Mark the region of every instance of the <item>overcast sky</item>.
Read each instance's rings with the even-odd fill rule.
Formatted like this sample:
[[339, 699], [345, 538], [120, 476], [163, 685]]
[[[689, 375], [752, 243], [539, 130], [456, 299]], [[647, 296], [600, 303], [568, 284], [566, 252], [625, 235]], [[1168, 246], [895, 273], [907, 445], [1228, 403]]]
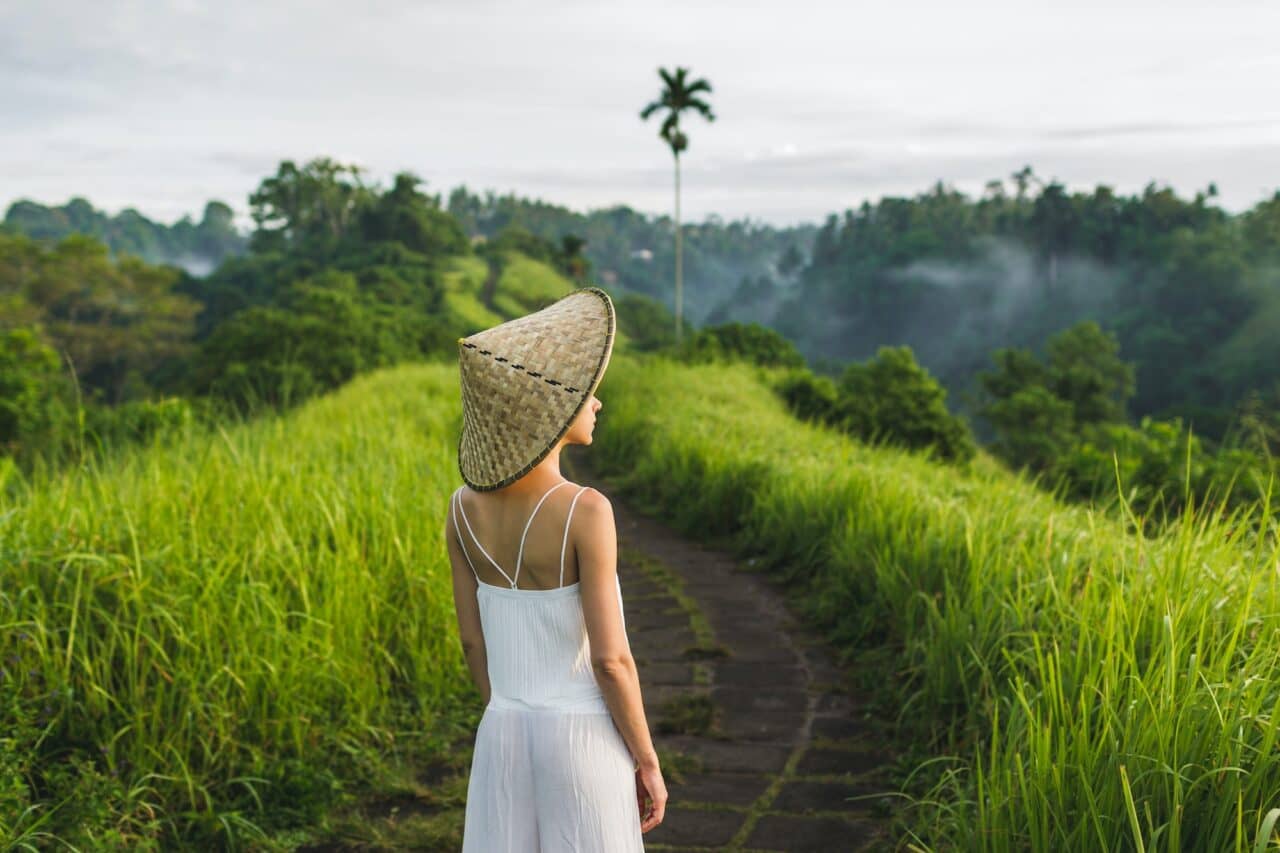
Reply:
[[385, 183], [396, 170], [413, 170], [437, 193], [464, 183], [474, 190], [512, 191], [582, 210], [621, 203], [652, 214], [672, 211], [674, 163], [657, 135], [659, 115], [643, 123], [637, 114], [661, 89], [656, 67], [682, 65], [712, 83], [713, 124], [694, 114], [683, 119], [692, 144], [681, 160], [685, 221], [712, 214], [784, 224], [812, 221], [887, 194], [915, 195], [940, 180], [976, 198], [986, 182], [1030, 164], [1037, 174], [1085, 191], [1102, 182], [1128, 194], [1155, 180], [1187, 198], [1215, 181], [1223, 208], [1240, 211], [1280, 189], [1280, 2], [1101, 0], [987, 2], [776, 2], [502, 0], [365, 0], [359, 3], [312, 0], [154, 0], [0, 0], [0, 209], [19, 197], [59, 204], [78, 194], [113, 213], [128, 205], [167, 223], [218, 198], [245, 214], [248, 195], [281, 161], [325, 155], [367, 167], [370, 180]]

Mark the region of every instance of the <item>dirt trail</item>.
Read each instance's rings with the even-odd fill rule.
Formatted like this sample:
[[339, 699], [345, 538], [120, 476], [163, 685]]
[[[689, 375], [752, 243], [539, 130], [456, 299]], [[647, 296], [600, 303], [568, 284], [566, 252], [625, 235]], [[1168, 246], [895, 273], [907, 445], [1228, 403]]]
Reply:
[[849, 680], [827, 647], [789, 612], [783, 591], [774, 581], [737, 563], [732, 556], [691, 542], [659, 521], [636, 512], [579, 457], [565, 465], [571, 479], [604, 492], [613, 503], [619, 538], [619, 568], [628, 634], [639, 671], [649, 721], [668, 785], [670, 802], [664, 823], [646, 835], [646, 849], [669, 851], [853, 851], [894, 849], [886, 831], [894, 787], [889, 780], [889, 731], [847, 687]]

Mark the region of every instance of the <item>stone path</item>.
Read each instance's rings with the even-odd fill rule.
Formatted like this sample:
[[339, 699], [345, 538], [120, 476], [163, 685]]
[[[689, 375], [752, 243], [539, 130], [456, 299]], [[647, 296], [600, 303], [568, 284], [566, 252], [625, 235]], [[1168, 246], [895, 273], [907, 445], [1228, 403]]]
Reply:
[[647, 851], [854, 851], [894, 849], [887, 827], [896, 788], [889, 780], [889, 732], [846, 687], [848, 680], [825, 645], [789, 614], [783, 591], [772, 580], [737, 564], [731, 556], [693, 543], [660, 522], [631, 510], [607, 483], [594, 478], [581, 458], [566, 466], [571, 478], [612, 496], [619, 537], [619, 568], [628, 634], [637, 663], [649, 723], [660, 758], [670, 798], [664, 823], [644, 836]]

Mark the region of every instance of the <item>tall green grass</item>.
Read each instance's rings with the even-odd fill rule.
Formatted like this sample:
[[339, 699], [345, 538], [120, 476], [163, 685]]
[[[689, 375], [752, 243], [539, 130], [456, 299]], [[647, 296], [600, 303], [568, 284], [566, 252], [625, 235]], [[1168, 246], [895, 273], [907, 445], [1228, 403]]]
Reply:
[[136, 452], [126, 452], [61, 473], [22, 478], [12, 472], [0, 498], [0, 846], [51, 846], [57, 838], [80, 849], [237, 846], [260, 842], [273, 831], [314, 821], [322, 808], [384, 755], [411, 742], [437, 749], [462, 725], [473, 689], [457, 641], [449, 568], [441, 531], [447, 496], [457, 483], [456, 440], [460, 417], [456, 365], [417, 365], [369, 375], [288, 415], [212, 430], [194, 427]]
[[1209, 518], [1190, 510], [1157, 538], [1138, 535], [1116, 515], [1061, 503], [982, 456], [965, 472], [896, 449], [867, 447], [823, 428], [795, 421], [767, 388], [768, 372], [739, 366], [678, 366], [659, 359], [618, 359], [605, 379], [592, 459], [634, 499], [649, 504], [686, 532], [727, 536], [794, 587], [806, 612], [843, 648], [888, 647], [902, 678], [901, 715], [934, 755], [906, 786], [916, 791], [903, 841], [925, 848], [976, 850], [1242, 850], [1267, 846], [1280, 806], [1280, 760], [1274, 755], [1280, 699], [1280, 551], [1265, 506], [1247, 517]]

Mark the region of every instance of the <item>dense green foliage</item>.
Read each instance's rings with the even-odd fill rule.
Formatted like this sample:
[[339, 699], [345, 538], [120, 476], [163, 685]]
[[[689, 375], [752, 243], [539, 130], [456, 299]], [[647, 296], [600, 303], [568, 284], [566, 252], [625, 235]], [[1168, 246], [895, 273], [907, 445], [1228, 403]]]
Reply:
[[34, 465], [81, 457], [87, 449], [102, 455], [119, 446], [145, 440], [158, 433], [187, 424], [201, 416], [205, 422], [215, 422], [219, 414], [202, 401], [192, 401], [179, 397], [165, 397], [154, 400], [130, 400], [113, 407], [80, 399], [72, 379], [59, 369], [58, 354], [29, 327], [0, 331], [0, 459], [7, 463], [16, 458]]
[[[488, 192], [481, 196], [460, 185], [449, 194], [448, 211], [470, 236], [492, 240], [511, 228], [533, 237], [517, 250], [556, 267], [572, 280], [585, 284], [596, 270], [601, 285], [670, 302], [669, 285], [673, 265], [670, 217], [645, 215], [622, 206], [580, 214], [544, 201]], [[769, 325], [780, 292], [774, 286], [788, 284], [798, 272], [817, 227], [808, 225], [780, 229], [747, 220], [726, 223], [714, 215], [684, 227], [684, 269], [696, 315], [709, 323], [752, 320]], [[252, 240], [272, 242], [261, 235], [246, 236], [234, 228], [232, 210], [221, 202], [208, 202], [200, 224], [185, 217], [171, 226], [157, 225], [129, 208], [114, 217], [95, 210], [85, 199], [74, 199], [63, 207], [48, 207], [29, 201], [14, 202], [0, 232], [22, 233], [45, 242], [55, 242], [75, 232], [95, 237], [117, 254], [132, 253], [151, 263], [176, 265], [201, 278], [246, 253]], [[325, 167], [291, 164], [263, 183], [255, 194], [295, 190], [301, 207], [354, 203], [359, 194], [325, 190], [326, 182], [359, 184], [361, 170], [328, 161]], [[440, 248], [438, 222], [397, 222], [393, 213], [380, 224], [380, 230], [401, 233], [418, 228], [423, 238], [404, 241], [428, 255]], [[228, 287], [201, 293], [205, 304], [231, 299], [231, 309], [257, 303], [251, 293], [240, 294], [261, 282], [227, 280]], [[201, 323], [201, 337], [230, 311], [213, 307]], [[340, 222], [333, 210], [315, 221]]]
[[867, 358], [882, 345], [908, 345], [942, 382], [966, 401], [976, 375], [996, 347], [1027, 347], [1039, 353], [1048, 337], [1083, 320], [1094, 320], [1114, 336], [1136, 371], [1136, 391], [1131, 402], [1133, 416], [1182, 417], [1201, 434], [1220, 438], [1234, 427], [1240, 402], [1252, 389], [1269, 394], [1276, 380], [1270, 366], [1280, 361], [1280, 193], [1236, 217], [1211, 204], [1212, 188], [1189, 202], [1151, 184], [1139, 196], [1121, 197], [1105, 186], [1069, 194], [1059, 182], [1040, 183], [1036, 196], [1027, 191], [1035, 177], [1028, 168], [1014, 175], [1017, 194], [1007, 195], [1003, 182], [994, 181], [976, 202], [940, 184], [914, 198], [887, 197], [828, 218], [816, 236], [811, 261], [792, 300], [779, 310], [772, 324], [810, 356], [839, 360]]
[[1026, 349], [1002, 349], [993, 354], [996, 369], [978, 374], [986, 398], [981, 413], [996, 426], [999, 437], [990, 448], [1013, 467], [1027, 467], [1069, 496], [1098, 503], [1115, 490], [1117, 478], [1128, 485], [1127, 504], [1145, 515], [1158, 508], [1171, 515], [1180, 512], [1189, 501], [1237, 508], [1257, 504], [1280, 468], [1275, 464], [1264, 432], [1244, 432], [1209, 447], [1177, 418], [1162, 421], [1145, 415], [1136, 428], [1125, 419], [1126, 402], [1134, 393], [1133, 367], [1119, 358], [1117, 340], [1090, 320], [1050, 337], [1044, 364]]
[[[623, 293], [614, 298], [618, 328], [630, 337], [632, 345], [637, 351], [652, 351], [674, 346], [675, 336], [673, 317], [665, 305], [658, 300], [639, 294]], [[684, 332], [686, 341], [693, 332], [693, 327], [686, 320]]]
[[[194, 365], [191, 378], [192, 388], [200, 393], [212, 393], [250, 411], [265, 405], [283, 407], [343, 384], [361, 372], [421, 355], [417, 342], [419, 316], [400, 312], [360, 290], [354, 274], [328, 269], [310, 279], [294, 282], [279, 294], [274, 305], [246, 308], [219, 325], [201, 347], [201, 357]], [[429, 345], [440, 341], [427, 339]]]
[[196, 274], [205, 274], [225, 259], [244, 252], [247, 240], [235, 227], [232, 210], [224, 203], [213, 201], [206, 204], [201, 220], [197, 224], [187, 215], [168, 227], [154, 222], [130, 207], [113, 216], [97, 210], [85, 199], [78, 197], [61, 206], [45, 206], [29, 200], [22, 200], [11, 203], [3, 223], [14, 231], [45, 242], [56, 242], [72, 234], [92, 236], [109, 246], [113, 253], [137, 255], [149, 263], [180, 266]]
[[[640, 294], [673, 306], [674, 245], [672, 216], [649, 216], [623, 206], [578, 213], [563, 207], [510, 194], [500, 195], [490, 191], [480, 196], [461, 186], [450, 192], [446, 209], [460, 221], [468, 233], [492, 238], [513, 225], [554, 245], [569, 234], [586, 241], [582, 251], [600, 285], [618, 292]], [[685, 319], [696, 318], [692, 325], [754, 319], [771, 326], [772, 316], [741, 300], [740, 287], [756, 287], [762, 281], [769, 290], [766, 305], [776, 286], [784, 287], [796, 270], [791, 266], [781, 273], [777, 267], [789, 252], [793, 260], [807, 252], [816, 230], [814, 226], [778, 228], [747, 219], [726, 222], [713, 214], [700, 223], [687, 223], [682, 227]]]
[[626, 496], [692, 536], [714, 536], [761, 564], [793, 592], [806, 615], [846, 652], [853, 671], [886, 690], [882, 707], [899, 714], [910, 773], [904, 793], [911, 797], [902, 839], [926, 848], [982, 851], [1243, 850], [1270, 843], [1280, 774], [1275, 744], [1280, 731], [1280, 584], [1276, 522], [1263, 520], [1260, 506], [1231, 517], [1188, 512], [1159, 535], [1135, 529], [1127, 519], [1059, 502], [979, 453], [970, 467], [943, 466], [889, 447], [871, 448], [818, 425], [796, 422], [768, 390], [779, 371], [724, 365], [685, 366], [650, 358], [621, 360], [608, 374], [599, 394], [606, 403], [592, 452], [595, 464]]
[[168, 423], [194, 417], [213, 423], [229, 408], [241, 411], [288, 406], [338, 386], [364, 371], [402, 361], [455, 353], [455, 338], [544, 306], [576, 285], [557, 274], [586, 275], [581, 242], [569, 235], [554, 246], [515, 227], [483, 245], [477, 259], [458, 222], [439, 208], [439, 199], [418, 192], [416, 177], [401, 173], [386, 190], [361, 184], [359, 170], [322, 159], [299, 166], [287, 161], [252, 196], [256, 229], [248, 253], [228, 260], [202, 280], [125, 255], [113, 260], [104, 243], [76, 233], [56, 243], [0, 234], [0, 330], [0, 387], [6, 388], [0, 434], [5, 451], [28, 467], [143, 438]]
[[[939, 184], [913, 198], [887, 197], [828, 218], [821, 228], [776, 229], [748, 221], [725, 223], [714, 217], [682, 228], [690, 314], [706, 324], [757, 323], [780, 331], [823, 373], [836, 376], [849, 361], [868, 360], [883, 346], [905, 346], [947, 389], [983, 441], [994, 439], [997, 426], [980, 417], [980, 374], [995, 349], [1018, 349], [1040, 354], [1051, 335], [1089, 319], [1114, 336], [1137, 378], [1128, 406], [1132, 418], [1179, 419], [1201, 437], [1216, 441], [1246, 428], [1246, 420], [1280, 428], [1280, 414], [1272, 404], [1280, 387], [1266, 367], [1280, 358], [1280, 194], [1235, 217], [1213, 205], [1214, 188], [1187, 200], [1153, 184], [1135, 196], [1120, 196], [1106, 186], [1071, 194], [1058, 182], [1041, 180], [1027, 167], [1012, 176], [1013, 192], [995, 180], [976, 201]], [[444, 257], [468, 255], [468, 234], [489, 241], [481, 253], [499, 274], [510, 249], [541, 260], [580, 284], [593, 283], [669, 304], [673, 244], [670, 217], [647, 217], [622, 206], [583, 214], [539, 201], [455, 188], [447, 201], [417, 191], [418, 178], [401, 173], [386, 192], [362, 184], [360, 170], [323, 159], [300, 165], [286, 161], [249, 198], [257, 228], [249, 258], [231, 257], [206, 281], [184, 276], [174, 289], [201, 302], [196, 341], [241, 309], [277, 305], [278, 291], [330, 267], [361, 274], [374, 265], [429, 318], [437, 316], [439, 283], [427, 269]], [[79, 200], [58, 214], [66, 226], [41, 225], [53, 215], [21, 202], [8, 229], [32, 229], [45, 238], [77, 229], [97, 233], [116, 250], [142, 244], [118, 243], [103, 217]], [[174, 359], [149, 384], [166, 393], [190, 392]], [[226, 221], [226, 208], [210, 205], [208, 221]]]
[[192, 317], [200, 306], [175, 290], [180, 273], [172, 268], [154, 267], [131, 255], [112, 260], [102, 242], [74, 233], [51, 247], [22, 235], [0, 235], [0, 424], [0, 452], [31, 466], [142, 439], [168, 426], [203, 414], [208, 421], [218, 416], [205, 402], [151, 393], [191, 350]]
[[174, 425], [149, 446], [61, 473], [0, 479], [0, 702], [0, 849], [25, 841], [47, 849], [55, 838], [82, 849], [220, 849], [315, 825], [325, 807], [374, 772], [382, 756], [398, 750], [438, 751], [451, 725], [473, 726], [477, 703], [458, 644], [441, 518], [456, 477], [457, 370], [437, 364], [370, 376], [284, 417], [266, 415], [250, 425]]
[[946, 390], [916, 362], [908, 347], [882, 347], [873, 360], [847, 365], [837, 382], [803, 368], [793, 370], [777, 379], [773, 386], [798, 418], [830, 425], [846, 432], [869, 444], [887, 443], [915, 450], [931, 449], [939, 459], [964, 463], [974, 455], [976, 446], [966, 422], [950, 413], [945, 402]]
[[320, 158], [301, 167], [287, 160], [251, 197], [256, 229], [249, 254], [223, 266], [206, 280], [189, 282], [186, 289], [205, 305], [199, 325], [200, 352], [184, 378], [187, 393], [214, 394], [243, 407], [297, 401], [342, 384], [360, 371], [410, 358], [452, 352], [455, 326], [445, 311], [442, 271], [448, 258], [469, 252], [469, 242], [456, 221], [438, 208], [438, 199], [417, 191], [418, 178], [402, 172], [385, 191], [362, 185], [357, 170]]
[[682, 342], [673, 354], [691, 363], [722, 360], [734, 360], [767, 366], [804, 367], [805, 360], [792, 343], [774, 331], [758, 324], [726, 323], [700, 329], [694, 336]]
[[[729, 358], [805, 369], [802, 352], [815, 335], [832, 334], [831, 350], [814, 364], [823, 377], [795, 374], [783, 389], [797, 414], [837, 425], [868, 442], [887, 441], [962, 462], [974, 452], [970, 429], [944, 402], [962, 364], [972, 388], [957, 396], [978, 432], [1009, 465], [1028, 468], [1063, 493], [1090, 501], [1111, 488], [1117, 464], [1131, 474], [1133, 506], [1179, 508], [1188, 494], [1238, 505], [1257, 499], [1280, 447], [1280, 387], [1263, 367], [1280, 315], [1265, 300], [1280, 256], [1277, 202], [1231, 218], [1199, 196], [1190, 204], [1150, 187], [1140, 198], [1120, 199], [1101, 186], [1092, 196], [1067, 196], [1056, 182], [1029, 196], [1032, 173], [1015, 174], [1018, 194], [1010, 199], [997, 181], [976, 204], [941, 187], [912, 200], [888, 198], [823, 226], [808, 265], [799, 246], [805, 233], [710, 221], [687, 228], [692, 284], [699, 254], [738, 259], [754, 269], [708, 317], [719, 318], [675, 350], [667, 302], [630, 289], [618, 294], [619, 328], [638, 350], [668, 350], [688, 361]], [[323, 158], [299, 165], [287, 160], [249, 196], [256, 229], [245, 254], [230, 258], [203, 280], [124, 255], [114, 264], [101, 243], [75, 234], [55, 245], [0, 234], [0, 328], [23, 329], [64, 357], [60, 375], [49, 372], [47, 357], [0, 379], [16, 388], [3, 438], [11, 452], [83, 445], [87, 427], [97, 438], [145, 434], [178, 395], [197, 400], [195, 411], [291, 404], [338, 386], [362, 371], [420, 357], [451, 356], [454, 338], [539, 307], [595, 274], [618, 276], [596, 262], [646, 264], [668, 241], [668, 223], [618, 209], [585, 215], [508, 196], [480, 199], [456, 189], [446, 210], [412, 173], [400, 173], [386, 189], [364, 184], [361, 169]], [[1216, 361], [1203, 347], [1159, 351], [1160, 372], [1142, 371], [1142, 347], [1169, 338], [1168, 311], [1197, 315], [1196, 335], [1222, 332], [1239, 321]], [[1193, 369], [1188, 362], [1224, 364], [1222, 376], [1181, 377], [1187, 400], [1152, 418], [1145, 383]], [[937, 309], [956, 323], [917, 350], [903, 346]], [[1155, 461], [1170, 429], [1193, 460], [1185, 484], [1172, 460]], [[806, 323], [790, 340], [750, 316], [771, 318], [776, 310]], [[70, 368], [87, 401], [85, 418], [66, 415], [73, 394]], [[1122, 344], [1124, 316], [1140, 324], [1137, 357]], [[37, 375], [51, 390], [39, 417], [30, 399]], [[1227, 283], [1222, 304], [1204, 302], [1207, 281]], [[847, 340], [859, 340], [864, 362], [838, 360]], [[926, 366], [938, 343], [955, 337], [940, 368]], [[983, 365], [972, 359], [982, 341], [999, 344]], [[133, 408], [114, 420], [99, 401]], [[1060, 326], [1074, 312], [1106, 315]], [[1209, 387], [1235, 390], [1211, 399], [1200, 394]]]
[[0, 316], [0, 328], [37, 328], [39, 337], [67, 356], [88, 398], [114, 404], [135, 398], [156, 378], [158, 363], [189, 354], [193, 319], [200, 305], [176, 291], [180, 272], [173, 268], [152, 266], [131, 255], [112, 260], [104, 243], [75, 233], [50, 247], [24, 236], [0, 236], [0, 297], [6, 309]]

